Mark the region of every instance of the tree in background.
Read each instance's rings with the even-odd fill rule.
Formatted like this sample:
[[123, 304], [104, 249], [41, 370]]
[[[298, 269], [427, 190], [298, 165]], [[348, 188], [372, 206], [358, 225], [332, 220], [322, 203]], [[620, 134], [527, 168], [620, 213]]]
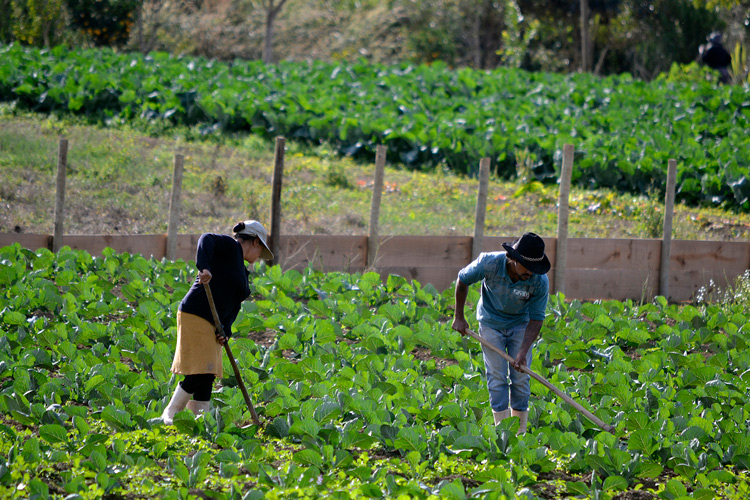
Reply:
[[97, 46], [119, 46], [125, 44], [130, 36], [131, 30], [135, 23], [140, 0], [66, 0], [71, 19], [72, 26], [84, 33]]
[[274, 24], [279, 13], [283, 7], [287, 0], [263, 0], [266, 13], [265, 24], [265, 35], [262, 56], [262, 60], [267, 63], [273, 63], [273, 50]]
[[[3, 0], [4, 7], [3, 11], [9, 13], [2, 22], [9, 22], [10, 29], [2, 37], [8, 41], [16, 40], [24, 44], [49, 47], [60, 42], [65, 28], [65, 12], [63, 0]], [[8, 10], [5, 10], [5, 6], [9, 6]], [[8, 40], [8, 36], [13, 37]]]
[[0, 15], [0, 43], [10, 43], [13, 39], [13, 25], [12, 4], [11, 0], [0, 0], [0, 12], [6, 13], [6, 15]]
[[408, 38], [408, 45], [417, 60], [427, 62], [439, 59], [454, 64], [465, 64], [478, 68], [492, 68], [498, 65], [499, 59], [498, 51], [502, 48], [502, 34], [505, 27], [504, 11], [506, 7], [504, 1], [487, 0], [433, 0], [428, 1], [407, 0], [402, 3], [406, 10], [409, 21]]

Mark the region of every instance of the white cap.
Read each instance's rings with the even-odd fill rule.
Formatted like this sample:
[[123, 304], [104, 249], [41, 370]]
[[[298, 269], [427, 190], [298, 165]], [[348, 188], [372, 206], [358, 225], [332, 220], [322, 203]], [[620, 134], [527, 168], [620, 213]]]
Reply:
[[237, 234], [243, 234], [251, 236], [257, 236], [260, 240], [264, 247], [261, 256], [264, 260], [271, 260], [275, 257], [267, 245], [267, 232], [263, 225], [259, 222], [254, 220], [245, 220], [247, 221], [240, 222], [235, 225], [233, 230]]

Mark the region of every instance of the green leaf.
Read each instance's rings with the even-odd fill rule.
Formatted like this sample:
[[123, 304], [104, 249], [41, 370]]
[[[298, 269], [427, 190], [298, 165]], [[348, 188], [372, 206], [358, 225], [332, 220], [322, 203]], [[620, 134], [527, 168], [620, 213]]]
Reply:
[[319, 405], [314, 411], [313, 416], [318, 422], [323, 423], [329, 422], [334, 420], [340, 416], [341, 412], [339, 404], [331, 401], [327, 401]]
[[654, 443], [653, 433], [647, 429], [640, 429], [633, 432], [628, 439], [628, 450], [641, 452], [646, 456], [650, 455], [652, 447]]
[[579, 481], [566, 481], [565, 484], [567, 493], [573, 496], [589, 496], [589, 489], [587, 485], [583, 482]]
[[278, 345], [279, 349], [284, 350], [298, 350], [300, 344], [296, 334], [288, 333], [281, 336], [278, 341]]
[[635, 472], [638, 477], [645, 478], [655, 478], [659, 476], [663, 471], [663, 467], [659, 464], [649, 461], [641, 461], [637, 466]]
[[3, 316], [3, 322], [8, 325], [24, 325], [26, 322], [26, 316], [18, 311], [6, 311]]
[[440, 493], [440, 497], [445, 499], [452, 500], [466, 500], [466, 493], [463, 485], [460, 480], [456, 480], [442, 486], [439, 491]]
[[105, 455], [94, 449], [89, 457], [90, 461], [96, 472], [103, 472], [107, 467], [107, 459]]
[[40, 436], [46, 441], [51, 444], [67, 442], [67, 433], [66, 429], [62, 426], [57, 424], [51, 424], [47, 425], [44, 425], [39, 428], [39, 432]]
[[98, 386], [105, 382], [106, 379], [101, 375], [95, 375], [87, 380], [84, 388], [87, 393]]
[[613, 320], [608, 316], [604, 314], [599, 314], [596, 318], [593, 323], [594, 324], [602, 326], [609, 331], [612, 331], [614, 324]]
[[241, 462], [241, 458], [238, 453], [232, 450], [226, 449], [216, 454], [214, 458], [217, 462], [221, 464], [226, 463], [236, 463]]
[[309, 466], [313, 466], [319, 469], [323, 467], [324, 462], [322, 456], [317, 452], [313, 450], [309, 449], [304, 449], [294, 454], [292, 458], [294, 462], [302, 465]]
[[289, 433], [289, 427], [287, 423], [285, 418], [281, 417], [276, 417], [272, 423], [266, 427], [266, 433], [273, 437], [282, 438], [286, 437]]
[[372, 498], [382, 498], [383, 496], [382, 490], [376, 485], [372, 483], [365, 483], [358, 486], [363, 495]]
[[627, 490], [629, 485], [627, 480], [624, 477], [612, 475], [607, 477], [604, 481], [602, 488], [603, 491], [615, 490], [618, 491], [623, 491]]
[[425, 436], [419, 433], [415, 428], [409, 427], [404, 427], [399, 431], [395, 440], [394, 441], [394, 447], [407, 451], [420, 451], [426, 448], [427, 444]]
[[101, 418], [106, 423], [118, 431], [122, 432], [132, 430], [134, 427], [130, 414], [124, 410], [119, 409], [112, 405], [109, 405], [102, 410]]
[[318, 424], [315, 420], [307, 418], [294, 422], [289, 429], [289, 434], [304, 435], [308, 436], [313, 439], [317, 438], [320, 428]]
[[479, 451], [477, 452], [485, 451], [486, 447], [485, 443], [476, 436], [470, 435], [462, 435], [455, 440], [451, 446], [452, 450], [456, 452], [469, 450], [470, 451]]

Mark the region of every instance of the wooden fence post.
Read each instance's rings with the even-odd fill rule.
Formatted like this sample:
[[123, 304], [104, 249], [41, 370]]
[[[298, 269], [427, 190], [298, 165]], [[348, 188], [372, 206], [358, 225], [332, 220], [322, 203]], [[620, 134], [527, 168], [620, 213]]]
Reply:
[[558, 223], [556, 247], [554, 282], [554, 287], [555, 293], [565, 293], [565, 270], [567, 266], [567, 254], [569, 211], [569, 197], [574, 155], [574, 146], [571, 144], [565, 144], [563, 148], [563, 156], [560, 182], [558, 207]]
[[270, 234], [269, 243], [274, 257], [269, 264], [272, 265], [279, 263], [279, 248], [280, 234], [281, 212], [281, 193], [283, 174], [285, 143], [285, 138], [281, 136], [277, 136], [275, 144], [274, 171], [272, 185], [271, 215]]
[[67, 157], [68, 149], [68, 140], [64, 138], [59, 139], [57, 174], [55, 214], [53, 242], [52, 251], [57, 253], [63, 245], [64, 217], [64, 208], [66, 184]]
[[677, 161], [674, 159], [668, 159], [668, 165], [667, 182], [665, 198], [665, 208], [663, 226], [663, 238], [661, 252], [659, 293], [668, 300], [669, 298], [669, 283], [672, 231], [676, 181], [676, 169]]
[[374, 268], [379, 246], [379, 218], [384, 178], [384, 171], [387, 149], [385, 145], [377, 145], [376, 150], [376, 159], [374, 183], [373, 184], [370, 216], [367, 245], [367, 268]]
[[472, 260], [476, 259], [483, 249], [483, 240], [485, 221], [488, 190], [488, 184], [490, 164], [490, 158], [483, 158], [480, 160], [479, 179], [479, 184], [476, 203], [475, 214], [475, 220], [474, 235], [472, 243]]
[[180, 216], [181, 185], [183, 177], [184, 165], [184, 155], [175, 153], [172, 188], [170, 202], [168, 228], [167, 234], [166, 257], [169, 260], [176, 260], [177, 238], [177, 234]]

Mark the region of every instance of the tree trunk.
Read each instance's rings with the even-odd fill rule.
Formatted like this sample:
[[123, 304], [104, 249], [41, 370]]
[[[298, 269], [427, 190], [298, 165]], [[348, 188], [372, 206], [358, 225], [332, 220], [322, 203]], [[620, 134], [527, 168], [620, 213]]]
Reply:
[[588, 0], [580, 0], [581, 22], [581, 68], [582, 72], [591, 72], [592, 66], [592, 46], [590, 36], [590, 23], [589, 25], [590, 10]]
[[472, 46], [474, 69], [482, 69], [482, 61], [481, 24], [481, 12], [478, 8], [474, 13], [473, 26]]
[[274, 29], [274, 23], [276, 17], [286, 2], [286, 0], [280, 0], [278, 4], [275, 4], [275, 0], [267, 0], [266, 7], [265, 37], [263, 46], [262, 59], [264, 63], [273, 63], [273, 57], [272, 48]]

